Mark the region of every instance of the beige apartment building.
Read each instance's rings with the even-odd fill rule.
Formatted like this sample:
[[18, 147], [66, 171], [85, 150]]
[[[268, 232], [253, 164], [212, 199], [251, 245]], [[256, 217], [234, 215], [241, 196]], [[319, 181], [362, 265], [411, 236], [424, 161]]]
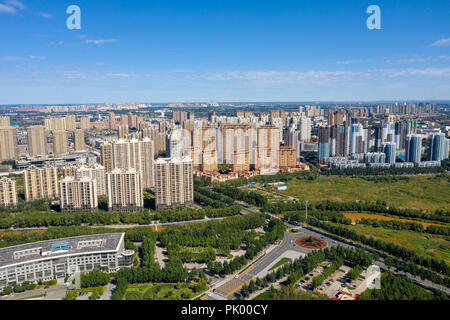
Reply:
[[280, 131], [278, 127], [274, 125], [264, 125], [257, 128], [257, 155], [256, 164], [255, 168], [265, 171], [278, 171], [279, 165], [279, 153], [280, 135]]
[[243, 171], [250, 171], [250, 152], [251, 136], [252, 126], [245, 124], [226, 124], [221, 127], [221, 132], [223, 141], [222, 146], [222, 158], [223, 162], [228, 164], [231, 166], [231, 170], [236, 172]]
[[86, 211], [95, 211], [98, 207], [98, 200], [97, 187], [96, 180], [88, 177], [77, 178], [73, 177], [67, 177], [59, 182], [60, 192], [60, 197], [61, 209], [63, 212]]
[[113, 130], [116, 129], [116, 120], [114, 112], [110, 112], [109, 115], [109, 129]]
[[4, 177], [0, 179], [0, 206], [8, 207], [17, 205], [18, 201], [16, 189], [16, 181], [9, 178]]
[[71, 131], [77, 130], [76, 129], [76, 119], [75, 115], [68, 115], [65, 117], [66, 121], [66, 130]]
[[53, 131], [53, 140], [54, 138], [53, 145], [53, 153], [56, 154], [60, 154], [67, 153], [69, 152], [67, 131], [63, 130], [55, 130], [57, 131]]
[[42, 168], [38, 168], [34, 166], [31, 166], [24, 170], [24, 180], [25, 200], [29, 201], [46, 198], [51, 199], [59, 196], [58, 181], [57, 169], [55, 167], [47, 166]]
[[100, 157], [100, 162], [105, 168], [106, 172], [110, 172], [113, 168], [113, 161], [112, 148], [112, 144], [110, 143], [103, 143], [100, 147], [101, 154]]
[[42, 156], [47, 154], [47, 140], [46, 136], [45, 127], [41, 125], [34, 125], [36, 126], [31, 126], [27, 128], [28, 150], [29, 156]]
[[181, 158], [161, 158], [157, 159], [154, 165], [155, 171], [155, 195], [156, 209], [168, 209], [177, 207], [183, 205], [188, 205], [193, 203], [193, 163], [191, 157], [185, 157]]
[[296, 148], [289, 146], [280, 146], [279, 151], [279, 167], [283, 168], [290, 167], [295, 167], [297, 163], [296, 158]]
[[97, 186], [97, 192], [98, 196], [104, 196], [107, 194], [106, 187], [106, 172], [104, 167], [99, 164], [95, 163], [90, 165], [82, 165], [77, 168], [74, 173], [75, 178], [80, 178], [87, 177], [96, 180]]
[[80, 120], [80, 129], [85, 130], [89, 130], [91, 128], [90, 117], [81, 117]]
[[6, 116], [2, 116], [1, 118], [0, 116], [0, 128], [6, 128], [10, 127], [10, 117]]
[[143, 185], [142, 172], [132, 168], [128, 169], [128, 170], [116, 168], [106, 174], [106, 182], [108, 202], [108, 209], [111, 211], [137, 211], [143, 209]]
[[79, 129], [74, 131], [74, 151], [81, 151], [86, 150], [85, 137], [85, 135], [84, 130]]
[[49, 119], [44, 119], [44, 126], [47, 131], [56, 131], [67, 130], [66, 119], [67, 118], [47, 118]]
[[154, 187], [153, 165], [154, 159], [154, 143], [148, 138], [144, 138], [140, 140], [134, 138], [130, 140], [126, 139], [121, 139], [111, 142], [111, 147], [107, 146], [108, 144], [102, 147], [102, 164], [108, 172], [108, 166], [114, 169], [115, 168], [127, 170], [133, 167], [137, 171], [142, 171], [143, 187], [144, 189], [148, 189]]
[[17, 157], [17, 133], [15, 128], [11, 127], [0, 127], [0, 161], [11, 160], [15, 160]]

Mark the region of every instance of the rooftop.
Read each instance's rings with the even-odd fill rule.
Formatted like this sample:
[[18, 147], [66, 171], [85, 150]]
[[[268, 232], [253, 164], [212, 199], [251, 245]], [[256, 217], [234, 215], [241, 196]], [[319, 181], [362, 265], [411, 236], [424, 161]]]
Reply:
[[0, 249], [0, 268], [10, 265], [23, 263], [38, 259], [51, 259], [69, 254], [92, 253], [103, 251], [114, 251], [118, 249], [120, 242], [124, 235], [124, 233], [113, 233], [109, 234], [101, 234], [81, 236], [58, 239], [48, 240], [13, 246]]

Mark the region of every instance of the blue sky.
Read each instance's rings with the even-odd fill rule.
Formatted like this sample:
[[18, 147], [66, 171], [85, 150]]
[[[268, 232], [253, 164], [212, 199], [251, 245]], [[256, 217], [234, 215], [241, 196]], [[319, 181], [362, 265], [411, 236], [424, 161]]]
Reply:
[[[368, 1], [360, 0], [316, 0], [312, 1], [264, 0], [80, 0], [0, 0], [0, 104], [32, 104], [73, 103], [235, 101], [349, 101], [450, 99], [450, 0], [421, 1], [411, 0]], [[66, 8], [73, 3], [81, 8], [81, 30], [68, 30]], [[381, 8], [381, 30], [368, 30], [366, 8], [373, 3]]]

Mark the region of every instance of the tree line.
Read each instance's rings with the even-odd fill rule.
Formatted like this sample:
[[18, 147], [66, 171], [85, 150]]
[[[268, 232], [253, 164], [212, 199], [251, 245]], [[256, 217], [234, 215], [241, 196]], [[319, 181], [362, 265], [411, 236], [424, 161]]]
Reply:
[[353, 231], [343, 227], [332, 225], [311, 220], [309, 223], [313, 226], [321, 228], [330, 233], [355, 241], [360, 242], [381, 251], [386, 252], [405, 261], [409, 261], [439, 273], [448, 277], [450, 274], [450, 267], [446, 264], [444, 260], [438, 261], [432, 258], [419, 256], [416, 252], [394, 244], [389, 242], [386, 242], [361, 235]]

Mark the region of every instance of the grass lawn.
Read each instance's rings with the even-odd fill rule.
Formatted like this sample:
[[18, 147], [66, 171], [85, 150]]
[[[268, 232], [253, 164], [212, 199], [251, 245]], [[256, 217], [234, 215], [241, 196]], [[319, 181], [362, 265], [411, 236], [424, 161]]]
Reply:
[[424, 177], [409, 177], [409, 181], [385, 182], [381, 182], [367, 181], [361, 178], [341, 177], [320, 177], [316, 180], [312, 181], [300, 180], [293, 180], [289, 182], [287, 190], [278, 192], [295, 197], [301, 200], [318, 201], [326, 200], [341, 201], [353, 201], [357, 200], [376, 201], [376, 200], [385, 201], [390, 205], [398, 207], [423, 209], [432, 210], [442, 208], [446, 210], [450, 210], [450, 184], [448, 178], [436, 178], [433, 176], [426, 176]]
[[[189, 287], [189, 283], [181, 283], [177, 289], [177, 283], [143, 283], [141, 284], [130, 284], [127, 289], [125, 295], [126, 300], [158, 300], [166, 298], [170, 296], [179, 295], [183, 299], [191, 299], [201, 294], [201, 292], [193, 292]], [[187, 289], [189, 290], [189, 298], [185, 298], [182, 293]], [[201, 291], [203, 292], [208, 289]]]
[[275, 269], [280, 266], [281, 266], [287, 263], [293, 261], [290, 258], [284, 257], [281, 259], [269, 269], [269, 272]]
[[425, 257], [431, 257], [439, 260], [443, 259], [447, 262], [450, 262], [450, 236], [433, 235], [404, 230], [392, 230], [381, 228], [375, 228], [370, 226], [360, 225], [351, 225], [347, 226], [341, 225], [340, 226], [348, 228], [362, 235], [363, 235], [384, 241], [393, 243], [415, 251], [419, 254]]

